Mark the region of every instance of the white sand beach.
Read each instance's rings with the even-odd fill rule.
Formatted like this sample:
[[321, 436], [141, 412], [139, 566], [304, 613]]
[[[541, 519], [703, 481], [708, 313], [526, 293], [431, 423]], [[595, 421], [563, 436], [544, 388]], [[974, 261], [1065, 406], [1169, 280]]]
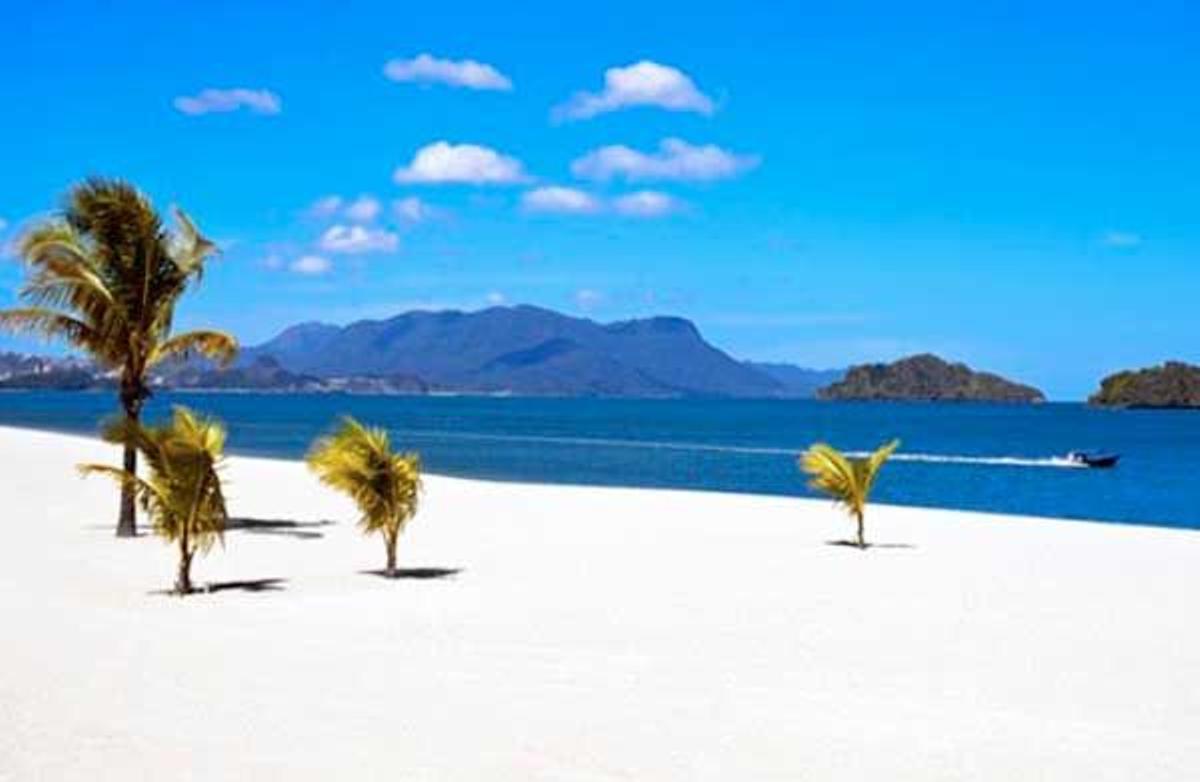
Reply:
[[352, 507], [294, 462], [233, 458], [227, 472], [233, 516], [296, 523], [228, 532], [225, 545], [194, 566], [195, 583], [261, 582], [258, 589], [229, 588], [183, 598], [162, 595], [174, 577], [174, 551], [152, 536], [127, 542], [113, 538], [116, 491], [102, 479], [82, 480], [73, 469], [80, 460], [116, 462], [116, 449], [87, 438], [0, 428], [0, 492], [4, 533], [0, 547], [0, 779], [7, 780], [914, 780], [1188, 780], [1200, 773], [1200, 536], [1198, 532], [890, 507], [869, 510], [868, 537], [889, 546], [863, 552], [826, 543], [852, 534], [849, 521], [826, 502], [685, 492], [541, 486], [429, 477], [423, 507], [400, 544], [400, 563], [424, 576], [391, 581], [363, 572], [383, 565], [383, 544], [357, 533]]

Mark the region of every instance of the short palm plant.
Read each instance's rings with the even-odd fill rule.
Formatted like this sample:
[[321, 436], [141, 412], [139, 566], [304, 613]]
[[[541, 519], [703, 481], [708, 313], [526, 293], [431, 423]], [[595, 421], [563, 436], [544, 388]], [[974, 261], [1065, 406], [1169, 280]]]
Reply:
[[[153, 368], [168, 361], [198, 354], [228, 363], [237, 350], [235, 339], [225, 333], [206, 330], [172, 334], [175, 306], [185, 291], [200, 279], [206, 260], [215, 252], [215, 245], [203, 237], [185, 213], [176, 209], [177, 231], [168, 232], [150, 200], [130, 184], [118, 180], [92, 179], [76, 186], [69, 194], [62, 216], [31, 227], [18, 242], [18, 250], [29, 270], [20, 295], [26, 306], [0, 311], [0, 328], [64, 341], [88, 354], [102, 368], [116, 375], [120, 404], [129, 423], [138, 423], [145, 400], [150, 396], [149, 375]], [[123, 488], [117, 532], [122, 536], [136, 535], [134, 495], [130, 484]], [[137, 450], [130, 445], [125, 446], [124, 470], [137, 473]]]
[[200, 416], [182, 406], [174, 408], [170, 422], [154, 426], [118, 419], [107, 427], [104, 438], [111, 442], [131, 445], [142, 455], [148, 467], [149, 475], [145, 480], [122, 468], [91, 464], [79, 466], [84, 474], [99, 473], [111, 476], [132, 492], [152, 521], [154, 532], [178, 547], [179, 557], [175, 591], [182, 596], [192, 591], [191, 564], [196, 552], [206, 552], [223, 539], [227, 515], [220, 474], [226, 431], [218, 421]]
[[396, 576], [396, 549], [399, 536], [408, 522], [416, 514], [421, 488], [421, 463], [417, 453], [397, 453], [392, 450], [388, 434], [384, 429], [367, 427], [350, 417], [345, 417], [335, 433], [316, 441], [307, 458], [309, 466], [325, 484], [349, 496], [361, 512], [360, 526], [365, 534], [378, 533], [382, 535], [386, 551], [386, 576]]
[[881, 467], [900, 445], [899, 440], [892, 440], [864, 458], [849, 457], [829, 445], [822, 443], [815, 444], [802, 454], [799, 460], [800, 469], [810, 476], [809, 488], [823, 492], [845, 508], [856, 522], [857, 527], [856, 544], [861, 548], [866, 548], [864, 533], [864, 517], [866, 504]]

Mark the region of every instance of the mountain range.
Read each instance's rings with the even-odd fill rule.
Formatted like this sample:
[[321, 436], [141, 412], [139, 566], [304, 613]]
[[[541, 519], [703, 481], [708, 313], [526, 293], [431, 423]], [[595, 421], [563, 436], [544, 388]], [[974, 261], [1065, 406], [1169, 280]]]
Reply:
[[738, 361], [707, 342], [692, 322], [678, 317], [656, 317], [603, 324], [537, 307], [524, 306], [494, 307], [475, 312], [445, 311], [412, 311], [385, 320], [365, 320], [342, 326], [310, 322], [290, 327], [269, 341], [243, 350], [237, 366], [244, 369], [267, 357], [288, 373], [319, 378], [406, 378], [436, 391], [576, 396], [703, 397], [808, 397], [830, 374], [784, 365], [761, 365]]

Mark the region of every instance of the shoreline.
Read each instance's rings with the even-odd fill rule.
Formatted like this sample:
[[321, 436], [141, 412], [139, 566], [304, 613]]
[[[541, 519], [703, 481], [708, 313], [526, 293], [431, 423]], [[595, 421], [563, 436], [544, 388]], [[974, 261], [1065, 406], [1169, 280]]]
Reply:
[[[518, 486], [559, 487], [585, 489], [692, 493], [735, 497], [780, 499], [802, 503], [813, 503], [832, 509], [832, 503], [822, 498], [802, 495], [686, 487], [644, 486], [617, 484], [539, 481], [516, 478], [471, 476], [425, 470], [424, 475], [446, 480], [473, 481]], [[1157, 520], [1113, 520], [1031, 513], [1017, 513], [933, 505], [872, 502], [871, 508], [888, 508], [1009, 519], [1015, 518], [1045, 522], [1057, 522], [1125, 526], [1146, 529], [1200, 531], [1200, 527], [1195, 527]], [[76, 430], [4, 423], [0, 425], [0, 438], [6, 430], [52, 434], [98, 444], [103, 443], [97, 435], [90, 435]], [[230, 446], [227, 454], [231, 458], [302, 464], [303, 456], [281, 456]]]

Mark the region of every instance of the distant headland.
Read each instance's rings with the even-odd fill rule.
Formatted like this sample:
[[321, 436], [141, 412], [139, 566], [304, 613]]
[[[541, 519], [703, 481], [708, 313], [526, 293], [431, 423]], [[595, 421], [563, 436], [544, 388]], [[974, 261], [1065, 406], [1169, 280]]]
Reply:
[[1100, 389], [1090, 397], [1089, 403], [1099, 406], [1115, 407], [1162, 408], [1200, 408], [1200, 366], [1171, 361], [1159, 366], [1137, 370], [1123, 371], [1110, 375], [1102, 380]]
[[864, 364], [852, 367], [842, 380], [818, 391], [818, 398], [832, 400], [972, 401], [1032, 403], [1045, 401], [1044, 394], [1036, 388], [1011, 381], [994, 374], [975, 371], [961, 363], [951, 363], [931, 354], [920, 354], [889, 363]]

